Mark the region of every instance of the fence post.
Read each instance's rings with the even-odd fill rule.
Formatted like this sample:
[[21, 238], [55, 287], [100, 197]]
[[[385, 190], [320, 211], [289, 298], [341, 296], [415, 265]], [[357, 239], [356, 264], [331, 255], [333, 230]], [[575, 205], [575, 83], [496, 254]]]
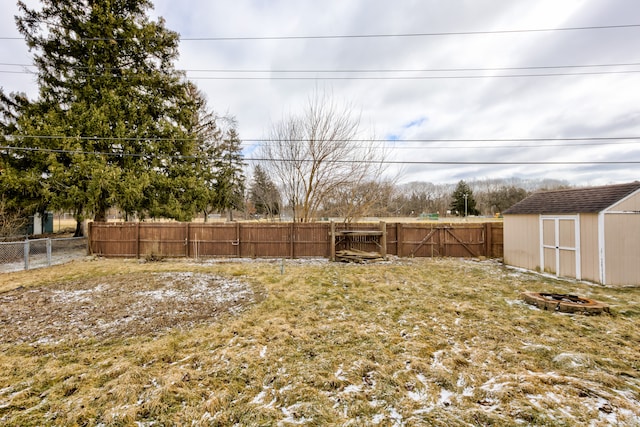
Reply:
[[400, 259], [403, 255], [402, 251], [403, 241], [404, 236], [403, 235], [403, 225], [401, 222], [397, 222], [396, 225], [396, 254]]
[[242, 253], [241, 242], [241, 235], [240, 222], [236, 222], [235, 224], [236, 238], [235, 250], [236, 252], [235, 256], [239, 259]]
[[484, 224], [485, 226], [485, 256], [490, 259], [493, 255], [492, 250], [492, 223], [488, 222]]
[[330, 226], [330, 256], [329, 254], [330, 261], [335, 261], [335, 253], [336, 255], [335, 248], [335, 236], [336, 238], [335, 229], [335, 222], [331, 219]]
[[47, 266], [51, 266], [52, 245], [51, 239], [52, 238], [47, 238], [46, 241], [47, 262]]
[[290, 237], [291, 235], [290, 242], [291, 240], [290, 257], [292, 259], [294, 259], [295, 251], [295, 221], [292, 221], [291, 224]]
[[185, 257], [188, 258], [190, 257], [190, 223], [186, 222], [186, 227], [185, 234], [186, 232], [185, 243]]
[[27, 270], [29, 269], [29, 257], [30, 247], [30, 243], [28, 239], [27, 238], [24, 242], [24, 269]]
[[136, 230], [136, 258], [140, 258], [140, 222], [136, 222], [135, 226]]
[[93, 250], [94, 226], [94, 222], [92, 221], [88, 223], [87, 232], [87, 255], [93, 255], [94, 251]]
[[387, 258], [387, 226], [385, 222], [381, 220], [380, 225], [380, 229], [382, 233], [380, 247], [381, 245], [381, 254], [383, 259], [386, 260]]

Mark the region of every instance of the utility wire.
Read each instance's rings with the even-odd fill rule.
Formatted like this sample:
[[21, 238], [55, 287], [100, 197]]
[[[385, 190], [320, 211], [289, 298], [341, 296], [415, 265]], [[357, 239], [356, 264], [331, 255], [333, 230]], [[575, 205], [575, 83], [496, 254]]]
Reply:
[[[306, 40], [339, 39], [394, 38], [448, 36], [471, 35], [509, 34], [546, 32], [616, 29], [635, 28], [640, 27], [640, 24], [624, 24], [622, 25], [613, 25], [570, 27], [526, 29], [481, 31], [436, 32], [420, 33], [402, 33], [352, 34], [330, 35], [304, 35], [282, 36], [233, 36], [209, 37], [205, 36], [201, 37], [181, 37], [180, 41], [246, 41], [269, 40]], [[127, 40], [122, 38], [81, 38], [78, 40], [93, 41]], [[1, 36], [0, 40], [24, 40], [24, 37], [14, 36]]]
[[606, 71], [594, 72], [572, 73], [550, 73], [528, 74], [490, 75], [436, 76], [379, 76], [375, 77], [369, 76], [326, 76], [304, 77], [297, 76], [295, 77], [279, 77], [275, 76], [259, 77], [240, 77], [234, 76], [226, 77], [204, 76], [190, 76], [189, 78], [193, 80], [273, 80], [277, 81], [292, 80], [428, 80], [451, 79], [472, 79], [495, 78], [542, 77], [563, 76], [598, 75], [617, 74], [625, 74], [640, 73], [640, 70], [626, 70], [624, 71]]
[[[640, 73], [640, 70], [625, 70], [621, 71], [601, 71], [574, 73], [546, 73], [524, 74], [486, 75], [481, 75], [417, 76], [316, 76], [312, 77], [298, 76], [291, 76], [283, 77], [273, 76], [255, 77], [233, 76], [190, 76], [189, 78], [193, 80], [253, 80], [257, 81], [264, 80], [280, 81], [293, 80], [418, 80], [451, 79], [473, 79], [496, 78], [517, 78], [565, 76], [598, 75], [629, 74]], [[130, 76], [124, 75], [118, 76], [106, 74], [86, 74], [78, 76], [83, 78], [96, 77], [107, 77], [124, 79], [136, 76], [136, 73]], [[0, 73], [23, 74], [38, 74], [35, 72], [27, 72], [5, 71], [0, 71]]]
[[[640, 164], [640, 160], [608, 161], [404, 161], [384, 160], [380, 161], [370, 160], [348, 160], [332, 159], [325, 162], [332, 163], [349, 164], [358, 163], [381, 164], [414, 165], [611, 165]], [[42, 152], [72, 154], [95, 155], [129, 157], [155, 157], [147, 154], [134, 153], [98, 152], [75, 150], [28, 148], [8, 146], [0, 146], [0, 150], [24, 151], [29, 152]], [[295, 162], [309, 163], [315, 161], [310, 159], [287, 159], [265, 158], [252, 158], [243, 158], [244, 162], [261, 161], [272, 161], [289, 163]], [[162, 156], [163, 159], [196, 159], [198, 156], [188, 155], [171, 155], [167, 156]]]
[[[640, 136], [621, 136], [619, 137], [575, 137], [553, 138], [506, 138], [484, 139], [460, 139], [442, 138], [420, 139], [332, 139], [333, 142], [408, 142], [412, 143], [425, 142], [524, 142], [545, 142], [568, 141], [599, 141], [603, 143], [607, 141], [630, 141], [625, 143], [640, 142]], [[86, 136], [50, 135], [22, 135], [0, 134], [0, 137], [7, 138], [44, 139], [66, 139], [112, 141], [191, 141], [195, 138], [129, 137], [108, 137]], [[312, 140], [297, 138], [293, 139], [259, 138], [243, 138], [242, 142], [270, 143], [269, 142], [309, 142]]]
[[[468, 68], [434, 68], [412, 69], [223, 69], [219, 68], [215, 69], [181, 69], [175, 70], [180, 72], [239, 73], [342, 73], [406, 73], [429, 72], [458, 72], [481, 71], [505, 71], [528, 70], [551, 69], [591, 68], [610, 67], [635, 66], [640, 66], [640, 62], [630, 62], [626, 63], [584, 64], [532, 66], [512, 67], [490, 67]], [[0, 63], [0, 66], [31, 67], [36, 67], [36, 65], [30, 64], [8, 63]], [[105, 70], [126, 70], [126, 68], [120, 67], [105, 67]], [[68, 68], [78, 70], [87, 69], [87, 66], [72, 66]], [[27, 74], [28, 71], [21, 71]]]
[[180, 39], [183, 41], [224, 41], [279, 40], [328, 39], [352, 39], [375, 38], [395, 38], [418, 37], [450, 36], [465, 35], [511, 34], [516, 33], [550, 32], [557, 31], [597, 30], [606, 29], [615, 29], [640, 27], [640, 24], [627, 24], [623, 25], [590, 26], [578, 27], [549, 28], [531, 29], [509, 30], [479, 31], [443, 32], [419, 33], [403, 33], [389, 34], [389, 33], [350, 35], [316, 35], [284, 36], [260, 36], [238, 37], [186, 37]]

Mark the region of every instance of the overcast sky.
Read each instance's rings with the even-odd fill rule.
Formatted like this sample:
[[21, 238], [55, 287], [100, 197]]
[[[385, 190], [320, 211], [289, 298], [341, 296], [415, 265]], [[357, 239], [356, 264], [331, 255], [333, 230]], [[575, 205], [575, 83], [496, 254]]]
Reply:
[[[421, 181], [443, 183], [490, 178], [546, 178], [566, 180], [577, 185], [596, 185], [640, 180], [640, 164], [525, 165], [485, 164], [489, 162], [640, 162], [640, 27], [551, 31], [505, 32], [500, 31], [631, 25], [640, 25], [640, 1], [634, 0], [270, 0], [155, 0], [152, 17], [164, 16], [168, 28], [181, 34], [180, 58], [176, 66], [186, 72], [208, 97], [209, 105], [221, 114], [228, 113], [237, 117], [242, 139], [265, 138], [272, 123], [289, 113], [299, 111], [316, 89], [331, 91], [337, 100], [352, 104], [360, 114], [364, 132], [386, 142], [394, 162], [403, 163], [400, 182]], [[6, 92], [21, 91], [36, 95], [33, 75], [7, 73], [23, 70], [10, 64], [29, 64], [32, 60], [23, 40], [0, 40], [0, 84]], [[14, 0], [1, 0], [0, 37], [18, 36], [13, 17], [18, 11]], [[400, 37], [268, 39], [272, 37], [308, 36], [459, 33], [477, 33]], [[616, 140], [557, 140], [564, 138], [607, 138], [636, 137]], [[217, 72], [212, 70], [272, 70], [264, 73]], [[255, 38], [250, 40], [192, 40], [191, 38]], [[211, 77], [267, 77], [253, 80], [215, 79]], [[246, 142], [245, 154], [250, 158], [257, 143]], [[432, 162], [473, 162], [469, 165], [436, 164]], [[279, 70], [304, 70], [313, 72], [282, 74]], [[599, 67], [543, 68], [580, 65], [604, 65]], [[577, 74], [586, 75], [536, 76], [530, 74]], [[361, 70], [370, 72], [346, 73], [338, 70]], [[540, 141], [504, 141], [519, 139], [544, 139]], [[306, 79], [272, 79], [298, 76]], [[485, 70], [520, 67], [524, 69]], [[441, 70], [424, 72], [406, 70]]]

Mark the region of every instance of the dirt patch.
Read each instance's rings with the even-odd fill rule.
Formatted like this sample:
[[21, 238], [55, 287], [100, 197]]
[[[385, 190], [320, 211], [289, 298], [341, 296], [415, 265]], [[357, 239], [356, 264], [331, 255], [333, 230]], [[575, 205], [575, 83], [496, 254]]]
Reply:
[[0, 343], [58, 342], [70, 339], [123, 337], [157, 333], [172, 328], [186, 328], [202, 322], [214, 321], [225, 315], [238, 313], [264, 298], [262, 294], [254, 291], [248, 283], [236, 278], [226, 278], [211, 274], [182, 272], [168, 273], [143, 273], [106, 277], [56, 284], [30, 289], [19, 288], [0, 295]]

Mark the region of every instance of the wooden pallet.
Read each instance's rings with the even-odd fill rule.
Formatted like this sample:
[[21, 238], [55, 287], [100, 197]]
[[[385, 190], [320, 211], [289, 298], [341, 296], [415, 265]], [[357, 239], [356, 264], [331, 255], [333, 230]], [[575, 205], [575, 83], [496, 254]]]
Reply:
[[384, 257], [380, 253], [376, 252], [370, 252], [362, 251], [354, 249], [344, 250], [336, 251], [335, 257], [336, 261], [349, 262], [360, 263], [364, 263], [384, 260]]

